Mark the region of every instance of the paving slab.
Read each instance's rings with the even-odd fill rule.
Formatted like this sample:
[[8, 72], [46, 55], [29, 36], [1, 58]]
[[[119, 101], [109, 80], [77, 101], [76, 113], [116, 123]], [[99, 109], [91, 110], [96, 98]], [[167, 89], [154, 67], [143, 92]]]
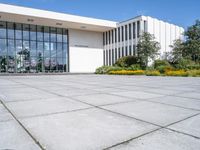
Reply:
[[2, 91], [0, 95], [0, 100], [1, 98], [4, 102], [19, 101], [29, 100], [38, 99], [42, 99], [51, 97], [55, 97], [56, 95], [46, 92], [30, 87], [25, 87], [27, 88], [23, 88], [15, 89], [17, 88], [8, 89], [4, 91]]
[[154, 103], [145, 101], [141, 101], [139, 102], [133, 102], [117, 104], [115, 105], [103, 106], [101, 107], [118, 113], [119, 113], [132, 117], [153, 123], [161, 126], [165, 126], [183, 119], [189, 117], [198, 113], [198, 111], [190, 110], [185, 109], [172, 106], [165, 105], [157, 103]]
[[57, 113], [61, 113], [71, 111], [88, 108], [92, 106], [88, 105], [78, 102], [68, 99], [70, 98], [55, 97], [57, 98], [42, 99], [30, 101], [23, 101], [13, 102], [7, 103], [7, 107], [18, 117], [28, 117], [42, 115], [47, 115]]
[[200, 95], [199, 91], [197, 92], [187, 92], [179, 94], [176, 95], [182, 97], [183, 97], [196, 99], [200, 100]]
[[200, 115], [196, 116], [193, 117], [178, 123], [168, 127], [171, 129], [172, 129], [182, 132], [195, 136], [200, 138]]
[[136, 99], [131, 99], [117, 96], [113, 95], [105, 94], [95, 94], [91, 95], [79, 96], [74, 96], [74, 98], [83, 102], [97, 106], [104, 105], [113, 104], [127, 102], [132, 101], [136, 101]]
[[25, 126], [47, 149], [64, 150], [64, 149], [77, 150], [102, 149], [114, 144], [137, 136], [155, 129], [158, 127], [148, 124], [135, 120], [124, 117], [105, 111], [94, 108], [92, 109], [84, 110], [80, 111], [53, 115], [49, 116], [33, 117], [35, 118], [20, 119]]
[[0, 122], [0, 149], [3, 150], [41, 150], [39, 146], [36, 144], [35, 143], [25, 131], [17, 122], [13, 121], [8, 121], [6, 122]]
[[7, 111], [1, 103], [0, 104], [0, 122], [11, 120], [13, 119], [11, 114]]
[[[199, 150], [200, 121], [199, 116], [194, 116], [199, 113], [200, 103], [199, 96], [200, 82], [200, 78], [166, 77], [127, 76], [94, 75], [40, 75], [36, 76], [0, 76], [0, 98], [7, 107], [31, 134], [41, 143], [44, 148], [52, 150], [63, 150], [67, 149], [84, 150], [95, 150], [107, 148], [125, 142], [126, 145], [121, 145], [120, 149], [171, 150]], [[0, 145], [0, 149], [17, 149], [21, 150], [38, 149], [31, 137], [26, 132], [18, 123], [14, 121], [12, 116], [0, 103]], [[164, 126], [161, 131], [159, 126]], [[85, 102], [91, 104], [86, 106]], [[126, 141], [132, 139], [128, 144]], [[166, 126], [172, 123], [175, 125]], [[112, 147], [118, 149], [120, 147]]]
[[127, 92], [112, 92], [112, 94], [113, 94], [126, 97], [140, 99], [146, 99], [159, 97], [163, 97], [164, 95], [152, 93], [149, 93], [141, 91], [129, 91]]
[[200, 100], [193, 99], [180, 97], [172, 96], [165, 96], [167, 97], [162, 97], [150, 99], [150, 101], [152, 101], [161, 103], [173, 105], [175, 106], [182, 107], [190, 109], [195, 109], [200, 111]]
[[200, 140], [189, 136], [174, 132], [164, 129], [163, 129], [150, 134], [149, 134], [131, 141], [128, 143], [123, 144], [116, 147], [111, 148], [111, 150], [199, 150], [200, 144]]

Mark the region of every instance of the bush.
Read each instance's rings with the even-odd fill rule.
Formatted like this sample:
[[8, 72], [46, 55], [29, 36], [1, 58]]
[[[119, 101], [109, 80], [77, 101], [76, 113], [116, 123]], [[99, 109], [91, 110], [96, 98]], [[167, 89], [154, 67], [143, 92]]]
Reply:
[[116, 65], [120, 67], [130, 67], [130, 66], [135, 64], [139, 64], [139, 58], [135, 56], [125, 56], [127, 57], [123, 57], [117, 60], [115, 64]]
[[161, 66], [171, 66], [167, 60], [155, 60], [154, 63], [154, 68], [156, 69]]
[[145, 71], [141, 70], [132, 71], [130, 70], [122, 70], [118, 71], [110, 71], [109, 74], [116, 75], [144, 75], [145, 73]]
[[144, 73], [148, 76], [160, 76], [161, 75], [159, 71], [155, 70], [149, 70]]
[[178, 70], [176, 71], [169, 71], [165, 72], [165, 75], [168, 76], [188, 76], [188, 73], [186, 71], [182, 70]]
[[195, 62], [192, 61], [188, 59], [180, 59], [176, 62], [175, 67], [175, 68], [184, 70], [191, 69], [192, 69], [192, 66], [195, 66]]
[[188, 76], [195, 77], [200, 77], [200, 70], [191, 70], [187, 71]]
[[157, 70], [161, 73], [165, 73], [166, 72], [174, 70], [173, 69], [173, 67], [169, 66], [160, 66], [155, 69]]
[[107, 74], [111, 71], [123, 70], [122, 69], [121, 67], [113, 66], [103, 66], [98, 68], [97, 68], [95, 72], [97, 74]]
[[139, 64], [136, 64], [132, 65], [129, 67], [125, 69], [127, 70], [141, 70], [141, 68]]

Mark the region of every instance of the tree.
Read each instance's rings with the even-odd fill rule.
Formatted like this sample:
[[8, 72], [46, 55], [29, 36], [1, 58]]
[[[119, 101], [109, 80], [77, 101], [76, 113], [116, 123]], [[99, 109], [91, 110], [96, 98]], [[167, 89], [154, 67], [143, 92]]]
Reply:
[[149, 33], [145, 32], [141, 35], [141, 36], [138, 42], [137, 48], [138, 56], [140, 60], [141, 66], [143, 67], [147, 67], [148, 65], [148, 63], [150, 59], [153, 60], [155, 59], [157, 55], [159, 55], [160, 46], [159, 42], [155, 41], [155, 37]]
[[187, 57], [185, 50], [185, 46], [183, 41], [179, 39], [176, 40], [172, 43], [174, 44], [169, 46], [173, 49], [172, 50], [169, 54], [167, 60], [172, 63], [176, 63], [177, 62], [181, 59]]
[[196, 62], [200, 62], [200, 20], [196, 20], [195, 24], [189, 27], [185, 33], [186, 38], [185, 47], [187, 51], [186, 52], [187, 54], [186, 55], [190, 57], [190, 59]]

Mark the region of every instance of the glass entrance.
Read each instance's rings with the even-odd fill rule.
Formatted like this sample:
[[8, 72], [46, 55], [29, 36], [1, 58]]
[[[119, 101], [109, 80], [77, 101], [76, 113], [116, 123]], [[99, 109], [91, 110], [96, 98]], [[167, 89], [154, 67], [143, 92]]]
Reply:
[[68, 72], [68, 30], [66, 29], [43, 26], [25, 24], [6, 22], [0, 22], [0, 73], [37, 73], [44, 72], [42, 73], [61, 72]]

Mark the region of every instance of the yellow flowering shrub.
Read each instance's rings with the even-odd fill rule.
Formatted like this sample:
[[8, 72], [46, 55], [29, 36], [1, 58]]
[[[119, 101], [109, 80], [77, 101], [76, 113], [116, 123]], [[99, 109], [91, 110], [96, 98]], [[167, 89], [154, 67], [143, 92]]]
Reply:
[[116, 75], [144, 75], [145, 73], [145, 71], [141, 70], [134, 70], [136, 71], [130, 70], [121, 70], [119, 71], [110, 71], [109, 74]]
[[166, 71], [165, 74], [167, 76], [188, 76], [188, 73], [186, 71], [182, 70], [178, 70], [174, 71]]
[[200, 77], [200, 70], [188, 70], [187, 72], [188, 76], [195, 77]]
[[161, 75], [159, 71], [155, 70], [149, 70], [144, 73], [148, 76], [160, 76]]

